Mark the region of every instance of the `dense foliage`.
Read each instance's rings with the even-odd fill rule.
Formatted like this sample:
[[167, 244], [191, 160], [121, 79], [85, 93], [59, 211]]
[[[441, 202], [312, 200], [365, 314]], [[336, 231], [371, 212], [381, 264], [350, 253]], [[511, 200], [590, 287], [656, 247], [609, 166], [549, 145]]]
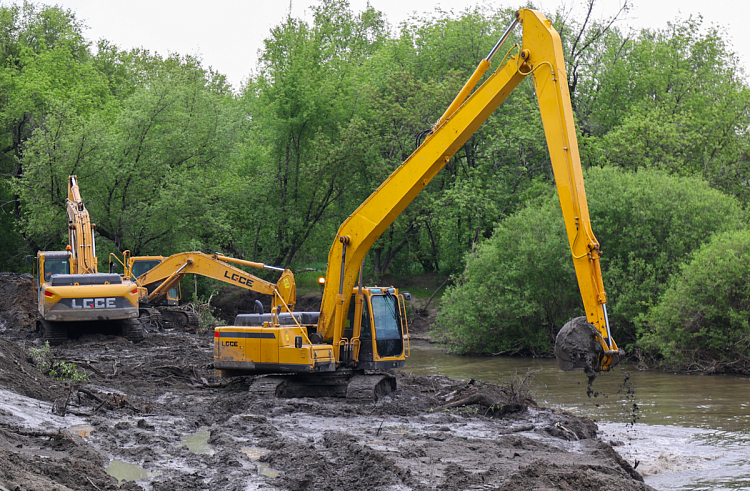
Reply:
[[[410, 154], [513, 18], [513, 10], [477, 5], [456, 13], [439, 10], [416, 16], [394, 29], [375, 8], [353, 12], [346, 0], [320, 0], [308, 20], [287, 17], [269, 32], [257, 66], [242, 87], [230, 87], [222, 75], [204, 67], [201, 59], [175, 54], [165, 57], [142, 49], [122, 50], [104, 39], [94, 45], [85, 38], [81, 19], [61, 7], [30, 3], [0, 4], [0, 270], [24, 270], [23, 257], [39, 249], [56, 250], [65, 246], [65, 178], [78, 174], [82, 194], [97, 225], [99, 256], [128, 249], [135, 254], [168, 254], [192, 249], [211, 250], [280, 266], [323, 267], [337, 226]], [[584, 168], [590, 166], [593, 229], [604, 246], [610, 313], [626, 345], [638, 341], [634, 319], [658, 301], [671, 276], [694, 249], [716, 232], [741, 228], [738, 210], [750, 201], [747, 173], [750, 168], [750, 92], [744, 72], [720, 28], [702, 26], [699, 18], [677, 21], [659, 29], [625, 33], [613, 20], [548, 13], [562, 37]], [[458, 319], [448, 337], [464, 351], [547, 351], [552, 333], [577, 307], [568, 257], [557, 241], [562, 237], [552, 197], [553, 179], [532, 83], [522, 83], [375, 244], [365, 263], [365, 275], [463, 272], [441, 319]], [[475, 258], [485, 257], [497, 274], [487, 275]], [[489, 333], [460, 328], [472, 319]], [[521, 269], [508, 260], [515, 255], [528, 258]], [[734, 198], [708, 193], [708, 186]]]
[[[468, 256], [466, 269], [462, 277], [443, 297], [442, 310], [438, 320], [441, 331], [458, 352], [508, 352], [545, 353], [551, 349], [556, 334], [563, 324], [583, 311], [557, 195], [533, 202], [500, 224], [491, 238]], [[642, 170], [633, 174], [611, 167], [590, 169], [585, 175], [592, 227], [603, 248], [602, 268], [614, 337], [622, 347], [637, 341], [635, 320], [657, 302], [666, 288], [670, 277], [693, 251], [717, 233], [745, 228], [744, 215], [736, 199], [710, 188], [707, 183], [697, 178], [674, 177], [658, 170]]]
[[750, 369], [750, 230], [741, 230], [714, 236], [712, 240], [697, 251], [693, 259], [682, 267], [680, 272], [673, 277], [669, 287], [658, 304], [649, 310], [648, 314], [639, 317], [643, 334], [640, 345], [650, 353], [662, 356], [668, 364], [690, 370], [713, 372], [731, 372], [748, 373]]

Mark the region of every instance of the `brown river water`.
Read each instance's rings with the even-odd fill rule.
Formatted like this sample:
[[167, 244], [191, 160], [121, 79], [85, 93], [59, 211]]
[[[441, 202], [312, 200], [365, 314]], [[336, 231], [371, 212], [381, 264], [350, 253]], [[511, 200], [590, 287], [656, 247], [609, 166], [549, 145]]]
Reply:
[[437, 345], [417, 341], [412, 343], [411, 355], [404, 370], [417, 375], [441, 374], [456, 379], [485, 381], [503, 383], [515, 376], [524, 376], [531, 371], [532, 395], [539, 405], [563, 409], [595, 419], [600, 427], [602, 439], [617, 443], [616, 449], [632, 464], [638, 462], [638, 468], [648, 484], [660, 490], [680, 490], [685, 491], [750, 489], [750, 377], [685, 375], [658, 371], [639, 371], [633, 366], [624, 364], [597, 378], [593, 386], [595, 397], [587, 396], [585, 375], [580, 371], [562, 372], [553, 360], [545, 359], [498, 357], [473, 357], [449, 355]]

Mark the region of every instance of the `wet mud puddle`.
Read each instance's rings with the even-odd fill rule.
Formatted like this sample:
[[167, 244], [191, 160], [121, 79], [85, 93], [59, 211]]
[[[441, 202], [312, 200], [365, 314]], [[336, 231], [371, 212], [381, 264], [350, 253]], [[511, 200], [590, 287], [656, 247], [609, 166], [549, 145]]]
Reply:
[[192, 452], [197, 454], [214, 455], [215, 451], [212, 445], [208, 443], [210, 436], [210, 432], [208, 428], [201, 428], [195, 433], [182, 438], [181, 445], [187, 448]]
[[159, 476], [160, 472], [150, 472], [138, 465], [116, 460], [114, 460], [109, 463], [105, 469], [106, 473], [113, 477], [119, 481], [134, 481]]

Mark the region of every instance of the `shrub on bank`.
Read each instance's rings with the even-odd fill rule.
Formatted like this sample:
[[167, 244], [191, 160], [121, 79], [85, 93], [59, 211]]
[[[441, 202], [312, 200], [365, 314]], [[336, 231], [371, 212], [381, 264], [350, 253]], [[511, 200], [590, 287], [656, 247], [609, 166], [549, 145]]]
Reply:
[[638, 324], [642, 334], [639, 344], [647, 353], [658, 357], [661, 365], [670, 368], [711, 372], [727, 372], [750, 373], [750, 231], [742, 230], [717, 235], [695, 253], [694, 258], [675, 275], [660, 302], [639, 318]]

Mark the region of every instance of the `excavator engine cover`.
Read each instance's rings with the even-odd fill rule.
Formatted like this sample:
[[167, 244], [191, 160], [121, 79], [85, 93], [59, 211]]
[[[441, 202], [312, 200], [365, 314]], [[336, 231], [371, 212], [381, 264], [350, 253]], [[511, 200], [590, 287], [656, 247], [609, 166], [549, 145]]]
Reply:
[[594, 325], [588, 322], [586, 317], [581, 316], [573, 319], [565, 324], [557, 335], [555, 345], [555, 356], [559, 367], [566, 372], [576, 369], [583, 369], [590, 379], [596, 377], [596, 372], [600, 370], [600, 360], [603, 354], [603, 349], [597, 337], [599, 334]]

